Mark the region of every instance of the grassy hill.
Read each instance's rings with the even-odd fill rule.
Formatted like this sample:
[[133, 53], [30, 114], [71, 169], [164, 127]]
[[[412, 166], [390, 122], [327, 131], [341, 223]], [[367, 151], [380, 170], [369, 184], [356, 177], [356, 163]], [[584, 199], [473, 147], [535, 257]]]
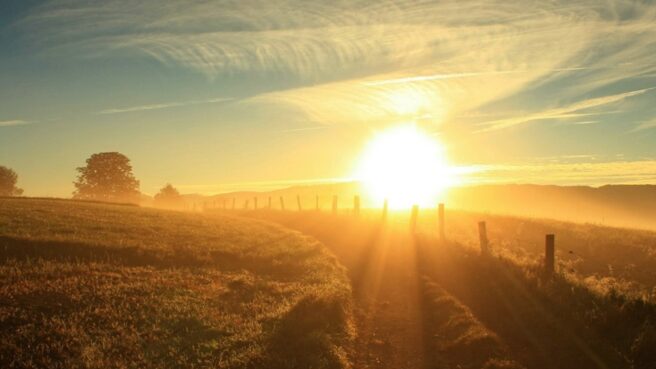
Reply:
[[0, 203], [0, 360], [6, 367], [93, 368], [256, 368], [348, 368], [346, 353], [351, 337], [350, 289], [344, 270], [320, 243], [310, 238], [268, 223], [225, 215], [206, 216], [115, 205], [55, 200], [3, 199]]

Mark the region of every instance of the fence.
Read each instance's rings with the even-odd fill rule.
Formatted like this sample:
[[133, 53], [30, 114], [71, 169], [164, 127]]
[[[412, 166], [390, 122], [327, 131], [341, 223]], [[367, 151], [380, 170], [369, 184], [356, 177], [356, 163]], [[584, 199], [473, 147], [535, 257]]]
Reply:
[[[551, 234], [546, 234], [545, 240], [544, 275], [548, 278], [552, 277], [555, 272], [555, 235]], [[489, 257], [492, 253], [491, 245], [487, 235], [487, 225], [485, 221], [480, 221], [478, 224], [479, 243], [481, 255]], [[437, 208], [437, 228], [439, 240], [443, 242], [447, 240], [446, 233], [446, 213], [444, 204], [440, 203]], [[412, 234], [416, 234], [417, 230], [417, 223], [420, 216], [420, 210], [418, 205], [413, 205], [410, 211], [409, 230]], [[361, 203], [360, 196], [356, 195], [353, 198], [353, 206], [350, 213], [355, 217], [359, 217], [361, 210]], [[384, 223], [387, 220], [389, 211], [389, 203], [387, 199], [383, 202], [381, 219]], [[332, 195], [331, 211], [334, 215], [338, 213], [339, 207], [339, 199], [337, 195]], [[297, 211], [303, 211], [302, 196], [300, 194], [296, 196]], [[314, 210], [318, 212], [321, 210], [320, 199], [320, 195], [315, 195], [315, 203]], [[208, 204], [213, 204], [214, 208], [217, 208], [217, 201], [213, 201], [212, 203], [202, 202], [202, 210], [209, 209]], [[280, 205], [279, 209], [285, 211], [285, 201], [284, 196], [279, 196]], [[223, 198], [220, 203], [222, 209], [228, 210], [228, 199]], [[272, 197], [268, 196], [266, 209], [273, 210]], [[258, 207], [258, 196], [252, 198], [253, 209], [262, 209]], [[231, 209], [236, 211], [236, 197], [231, 197]], [[250, 199], [246, 199], [242, 209], [248, 210], [250, 205]], [[193, 203], [191, 208], [195, 211], [197, 208], [197, 204]]]

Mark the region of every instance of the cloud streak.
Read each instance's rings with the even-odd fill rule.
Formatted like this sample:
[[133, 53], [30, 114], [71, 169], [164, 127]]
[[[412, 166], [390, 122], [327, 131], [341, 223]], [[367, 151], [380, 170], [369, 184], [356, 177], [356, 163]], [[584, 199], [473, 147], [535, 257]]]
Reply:
[[[335, 65], [347, 69], [370, 66], [387, 71], [445, 62], [451, 60], [466, 61], [466, 55], [490, 58], [488, 47], [495, 46], [496, 51], [504, 51], [503, 46], [520, 40], [526, 50], [514, 50], [517, 54], [506, 57], [524, 63], [515, 65], [507, 63], [505, 68], [491, 73], [514, 73], [514, 66], [533, 67], [525, 55], [543, 48], [542, 36], [557, 37], [565, 31], [568, 37], [560, 37], [558, 51], [567, 56], [570, 47], [596, 43], [602, 37], [613, 35], [614, 40], [628, 33], [647, 33], [652, 30], [648, 22], [653, 20], [654, 10], [645, 5], [616, 1], [608, 7], [593, 1], [583, 1], [573, 6], [569, 2], [534, 4], [511, 3], [499, 1], [441, 1], [384, 0], [376, 2], [358, 1], [324, 4], [318, 1], [285, 0], [273, 1], [258, 0], [214, 2], [171, 0], [164, 3], [154, 0], [135, 2], [124, 0], [109, 0], [95, 3], [79, 0], [54, 0], [40, 7], [19, 23], [19, 27], [33, 31], [28, 37], [38, 44], [62, 52], [72, 49], [94, 56], [103, 56], [110, 52], [142, 53], [165, 63], [176, 63], [213, 75], [239, 70], [275, 70], [315, 76], [322, 72], [333, 72]], [[619, 11], [641, 12], [644, 16], [634, 19], [622, 19], [625, 25], [616, 26]], [[552, 68], [564, 71], [581, 69], [580, 64]], [[474, 43], [478, 48], [462, 52], [457, 49]], [[622, 51], [628, 54], [639, 54], [631, 47]], [[471, 73], [466, 70], [453, 73], [464, 74]], [[634, 63], [644, 60], [644, 54], [640, 57]], [[603, 65], [584, 66], [599, 68]]]
[[216, 103], [223, 103], [228, 102], [234, 100], [231, 98], [211, 98], [213, 99], [197, 100], [178, 102], [174, 102], [155, 104], [144, 105], [128, 107], [118, 108], [112, 108], [102, 110], [96, 113], [102, 115], [111, 114], [117, 114], [144, 111], [164, 109], [186, 106], [193, 105]]
[[641, 184], [654, 183], [656, 179], [656, 174], [653, 169], [656, 165], [656, 160], [639, 160], [634, 161], [587, 162], [577, 163], [550, 163], [507, 165], [485, 165], [479, 166], [479, 171], [471, 175], [467, 180], [473, 183], [524, 183], [547, 184], [557, 183], [563, 185], [594, 185], [617, 184]]
[[[484, 123], [482, 131], [492, 131], [543, 119], [552, 119], [613, 103], [602, 98], [570, 103], [584, 96], [598, 96], [604, 88], [656, 74], [656, 5], [620, 0], [601, 2], [595, 0], [542, 2], [389, 0], [330, 2], [294, 0], [157, 1], [109, 0], [91, 3], [83, 0], [53, 0], [38, 8], [15, 25], [35, 45], [39, 46], [48, 56], [79, 55], [94, 58], [151, 58], [165, 65], [195, 70], [212, 79], [244, 73], [254, 76], [286, 76], [298, 82], [287, 90], [266, 92], [246, 101], [246, 112], [258, 104], [277, 105], [322, 124], [388, 122], [408, 119], [407, 113], [400, 114], [389, 99], [401, 91], [422, 95], [425, 102], [417, 114], [434, 116], [434, 123], [457, 123], [456, 117], [507, 99], [521, 99], [525, 92], [543, 88], [548, 91], [543, 104], [524, 112], [525, 117]], [[167, 108], [168, 103], [140, 107], [144, 110]], [[106, 109], [113, 113], [137, 111], [126, 109]], [[636, 91], [646, 86], [630, 86], [625, 90]]]
[[[479, 132], [485, 132], [509, 128], [536, 121], [574, 118], [583, 116], [605, 114], [604, 112], [590, 113], [581, 113], [583, 111], [619, 102], [628, 98], [644, 94], [654, 89], [654, 87], [621, 93], [583, 100], [558, 108], [549, 109], [544, 111], [523, 116], [480, 123], [479, 125], [485, 127]], [[578, 124], [583, 124], [579, 121]]]
[[[403, 84], [415, 82], [435, 81], [459, 78], [484, 77], [485, 76], [510, 74], [521, 73], [525, 73], [529, 71], [519, 69], [517, 70], [507, 70], [475, 72], [454, 73], [427, 75], [423, 75], [392, 79], [373, 81], [365, 82], [366, 85], [376, 86], [392, 84]], [[552, 70], [552, 72], [581, 71], [591, 68], [578, 67], [576, 68], [557, 68]]]
[[638, 132], [650, 129], [656, 128], [656, 117], [650, 120], [641, 122], [633, 128], [630, 132], [635, 133], [633, 132]]
[[0, 121], [0, 127], [6, 127], [13, 126], [26, 125], [31, 123], [23, 120], [8, 120], [6, 121]]
[[500, 71], [478, 72], [454, 73], [427, 75], [423, 75], [408, 77], [375, 81], [365, 82], [366, 85], [373, 86], [378, 86], [392, 84], [403, 84], [415, 82], [435, 81], [452, 79], [457, 78], [461, 78], [476, 77], [494, 75], [517, 73], [522, 73], [522, 70], [513, 70], [509, 71]]

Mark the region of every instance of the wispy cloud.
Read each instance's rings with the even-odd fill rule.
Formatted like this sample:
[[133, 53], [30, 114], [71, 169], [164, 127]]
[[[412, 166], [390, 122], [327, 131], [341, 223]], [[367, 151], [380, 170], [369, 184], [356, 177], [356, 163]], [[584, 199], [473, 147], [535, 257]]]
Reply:
[[572, 163], [555, 163], [492, 165], [485, 165], [479, 166], [479, 171], [471, 175], [468, 180], [473, 183], [524, 183], [578, 185], [584, 184], [593, 185], [618, 184], [635, 184], [654, 183], [656, 179], [656, 174], [653, 169], [656, 165], [656, 160], [638, 160], [633, 161], [586, 162]]
[[227, 102], [234, 100], [231, 98], [211, 98], [213, 99], [198, 100], [178, 102], [174, 102], [155, 104], [128, 107], [118, 108], [105, 109], [96, 113], [99, 114], [111, 114], [128, 113], [132, 112], [154, 110], [171, 108], [185, 106], [202, 104], [217, 103]]
[[[515, 70], [485, 71], [476, 72], [450, 73], [427, 75], [422, 75], [399, 78], [381, 80], [367, 81], [364, 83], [367, 85], [378, 86], [392, 84], [403, 84], [415, 82], [435, 81], [459, 78], [467, 78], [508, 74], [523, 73], [530, 72], [526, 70], [519, 69]], [[573, 67], [571, 68], [556, 68], [550, 71], [555, 72], [578, 71], [589, 69], [584, 67]]]
[[324, 129], [327, 127], [325, 126], [313, 126], [309, 127], [293, 128], [282, 130], [279, 132], [288, 133], [301, 132], [314, 131]]
[[[656, 73], [656, 6], [645, 2], [581, 0], [574, 3], [567, 1], [532, 2], [486, 1], [435, 1], [401, 0], [324, 2], [297, 0], [204, 1], [112, 0], [93, 2], [81, 0], [53, 0], [39, 7], [16, 25], [34, 45], [38, 45], [49, 55], [63, 56], [78, 55], [95, 58], [146, 56], [167, 65], [189, 68], [213, 78], [247, 72], [257, 75], [291, 75], [297, 83], [285, 91], [268, 92], [248, 102], [290, 106], [320, 123], [391, 121], [407, 118], [389, 103], [389, 97], [400, 90], [419, 91], [427, 102], [420, 113], [434, 115], [437, 121], [445, 121], [491, 103], [518, 96], [540, 86], [551, 86], [543, 106], [526, 113], [527, 118], [488, 122], [483, 129], [493, 130], [557, 116], [612, 103], [603, 99], [571, 104], [565, 107], [556, 104], [599, 93], [602, 88]], [[166, 108], [168, 104], [144, 106], [142, 110]], [[554, 83], [557, 87], [559, 101], [554, 101]], [[107, 109], [115, 113], [127, 109]]]
[[454, 73], [450, 73], [427, 75], [423, 75], [399, 78], [381, 80], [367, 81], [364, 83], [367, 85], [374, 86], [378, 86], [392, 84], [404, 84], [414, 82], [437, 81], [458, 78], [478, 77], [483, 76], [518, 73], [524, 72], [520, 70], [511, 70], [509, 71], [499, 71], [477, 72]]
[[[564, 57], [577, 49], [587, 53], [586, 47], [605, 39], [605, 43], [614, 42], [629, 33], [644, 35], [635, 41], [639, 44], [649, 38], [650, 24], [655, 11], [647, 5], [612, 1], [606, 5], [593, 1], [581, 1], [576, 4], [554, 2], [535, 4], [499, 1], [442, 1], [384, 0], [373, 3], [356, 1], [333, 3], [311, 2], [300, 0], [273, 1], [263, 0], [217, 2], [172, 0], [163, 3], [157, 0], [130, 1], [114, 0], [92, 3], [81, 0], [53, 0], [33, 12], [18, 24], [33, 31], [28, 37], [54, 51], [77, 50], [93, 56], [105, 56], [110, 52], [138, 52], [166, 63], [176, 63], [214, 75], [237, 70], [284, 70], [316, 76], [318, 72], [333, 72], [335, 65], [348, 69], [372, 65], [377, 72], [439, 64], [441, 67], [460, 64], [465, 72], [450, 71], [452, 75], [469, 75], [473, 69], [469, 58], [481, 60], [485, 65], [492, 58], [503, 58], [514, 63], [499, 64], [496, 73], [513, 73], [516, 68], [535, 69], [539, 56], [547, 52], [545, 38], [559, 40], [557, 51]], [[568, 71], [609, 66], [608, 65], [568, 65], [552, 66], [552, 70]], [[625, 47], [621, 52], [641, 57], [630, 61], [637, 64], [646, 59], [633, 47]], [[619, 26], [617, 20], [630, 11], [643, 16], [625, 19]]]
[[656, 117], [653, 118], [653, 119], [646, 121], [641, 122], [636, 125], [630, 132], [637, 132], [646, 130], [656, 128]]
[[16, 126], [21, 125], [26, 125], [30, 123], [30, 122], [22, 120], [8, 120], [6, 121], [0, 121], [0, 127]]
[[549, 109], [547, 110], [522, 116], [479, 123], [479, 125], [485, 127], [479, 131], [482, 132], [491, 131], [508, 128], [535, 121], [546, 120], [574, 118], [589, 115], [595, 115], [604, 114], [604, 112], [586, 113], [580, 113], [583, 111], [618, 102], [630, 97], [641, 95], [655, 88], [649, 88], [632, 91], [583, 100], [562, 107]]
[[572, 125], [586, 125], [597, 124], [601, 122], [594, 120], [590, 120], [588, 121], [578, 121], [570, 123]]

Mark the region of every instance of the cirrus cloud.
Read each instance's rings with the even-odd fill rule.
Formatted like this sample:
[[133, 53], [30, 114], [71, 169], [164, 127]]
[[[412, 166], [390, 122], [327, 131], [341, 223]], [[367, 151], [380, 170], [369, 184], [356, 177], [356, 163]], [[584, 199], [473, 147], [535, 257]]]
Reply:
[[0, 121], [0, 127], [6, 127], [13, 126], [26, 125], [31, 123], [23, 120], [6, 120], [4, 121]]
[[[586, 109], [585, 104], [603, 104], [587, 96], [605, 96], [598, 90], [623, 84], [627, 85], [619, 97], [651, 86], [634, 86], [636, 80], [656, 74], [656, 6], [648, 3], [620, 0], [601, 2], [591, 0], [542, 2], [386, 0], [375, 2], [361, 0], [333, 2], [292, 0], [160, 1], [109, 0], [101, 2], [77, 0], [53, 0], [37, 8], [14, 26], [24, 31], [24, 36], [48, 55], [63, 57], [78, 55], [94, 58], [148, 57], [167, 65], [195, 70], [212, 79], [243, 72], [255, 75], [284, 75], [298, 82], [287, 90], [270, 92], [262, 87], [262, 93], [244, 103], [274, 103], [292, 107], [319, 123], [390, 121], [406, 118], [388, 100], [401, 89], [422, 94], [427, 103], [418, 114], [431, 117], [438, 123], [505, 99], [518, 99], [541, 88], [543, 104], [515, 113], [505, 121], [481, 122], [486, 130], [494, 130]], [[552, 89], [558, 89], [557, 100]]]

